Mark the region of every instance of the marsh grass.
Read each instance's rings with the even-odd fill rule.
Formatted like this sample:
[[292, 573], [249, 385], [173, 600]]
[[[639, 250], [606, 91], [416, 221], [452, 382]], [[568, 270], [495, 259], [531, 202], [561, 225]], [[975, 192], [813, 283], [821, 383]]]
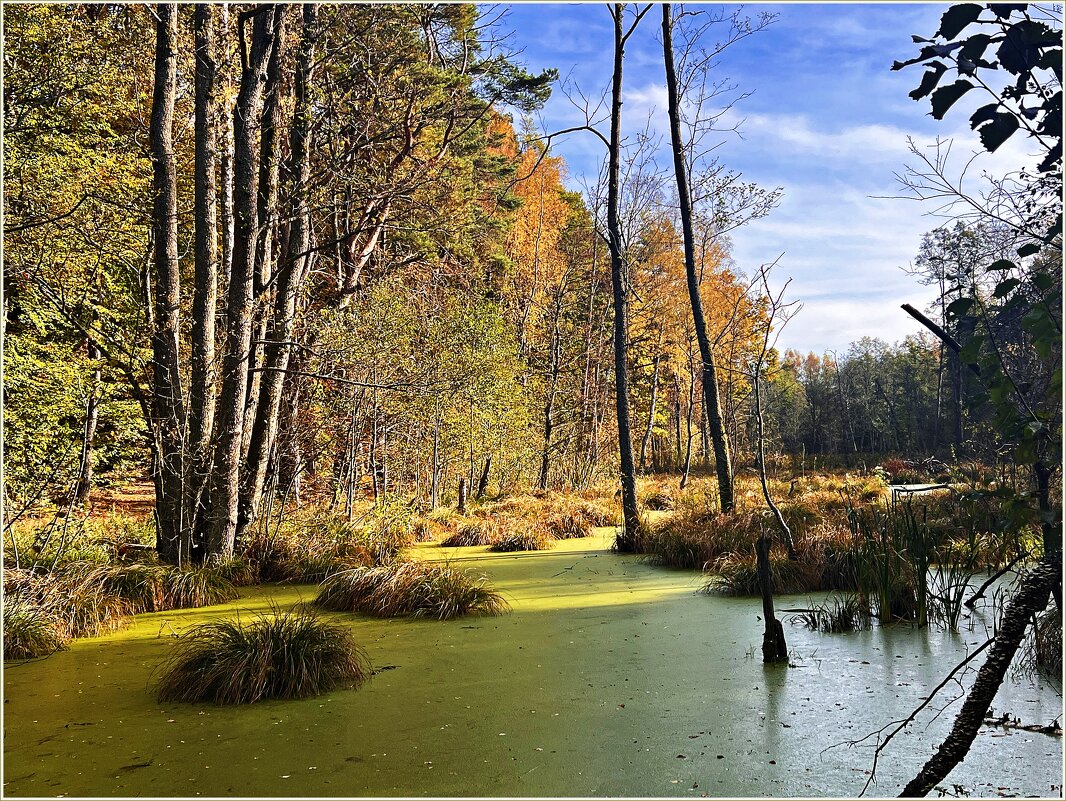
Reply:
[[485, 585], [485, 576], [471, 578], [469, 573], [451, 565], [412, 561], [377, 567], [356, 568], [334, 574], [323, 582], [318, 595], [312, 603], [319, 607], [336, 611], [358, 612], [380, 617], [431, 617], [443, 620], [466, 614], [500, 615], [509, 610], [509, 605], [499, 594]]
[[810, 630], [828, 633], [844, 633], [869, 629], [871, 625], [871, 618], [868, 607], [857, 595], [848, 593], [840, 596], [835, 596], [821, 604], [798, 613], [791, 618], [792, 622], [801, 624]]
[[592, 534], [593, 525], [585, 515], [571, 511], [556, 514], [550, 517], [546, 523], [547, 532], [556, 539], [586, 538]]
[[489, 545], [493, 544], [499, 537], [499, 522], [494, 518], [486, 518], [466, 522], [458, 526], [456, 532], [439, 543], [443, 547], [467, 547]]
[[187, 608], [193, 608], [227, 602], [236, 599], [238, 594], [235, 586], [212, 567], [185, 569], [160, 563], [150, 564], [133, 562], [105, 564], [83, 563], [71, 563], [63, 569], [60, 577], [80, 585], [85, 592], [95, 590], [104, 596], [112, 595], [122, 599], [132, 614]]
[[85, 580], [78, 572], [66, 573], [37, 573], [32, 571], [4, 569], [5, 605], [18, 602], [60, 622], [63, 637], [70, 638], [93, 636], [121, 629], [126, 625], [131, 611], [129, 603], [119, 596]]
[[533, 551], [548, 550], [554, 546], [556, 538], [546, 526], [538, 523], [534, 524], [500, 533], [489, 547], [489, 551], [500, 552]]
[[[748, 553], [735, 552], [722, 555], [707, 567], [705, 584], [700, 588], [703, 592], [739, 596], [760, 594], [760, 589], [756, 556], [754, 550]], [[790, 560], [783, 549], [775, 544], [770, 551], [771, 585], [774, 594], [793, 594], [812, 591], [821, 588], [821, 574], [822, 566], [819, 561], [807, 558], [801, 553], [798, 560]]]
[[344, 627], [324, 622], [311, 610], [299, 608], [284, 612], [274, 608], [270, 614], [259, 615], [248, 621], [224, 621], [201, 625], [181, 636], [172, 654], [162, 666], [162, 674], [155, 688], [159, 702], [185, 702], [208, 701], [221, 705], [253, 703], [269, 699], [296, 699], [309, 697], [340, 687], [358, 687], [372, 675], [372, 667], [366, 654]]
[[659, 489], [649, 493], [643, 497], [642, 504], [646, 509], [654, 511], [666, 511], [674, 509], [675, 503], [673, 496], [667, 491]]
[[64, 648], [70, 639], [65, 626], [62, 621], [41, 607], [35, 606], [22, 599], [15, 599], [5, 603], [3, 611], [3, 659], [8, 660], [16, 660], [36, 658], [48, 655]]
[[680, 568], [703, 569], [720, 558], [740, 553], [751, 552], [758, 537], [763, 519], [761, 515], [754, 513], [715, 514], [693, 506], [677, 510], [674, 515], [653, 526], [645, 527], [637, 537], [638, 552], [647, 554], [651, 563]]

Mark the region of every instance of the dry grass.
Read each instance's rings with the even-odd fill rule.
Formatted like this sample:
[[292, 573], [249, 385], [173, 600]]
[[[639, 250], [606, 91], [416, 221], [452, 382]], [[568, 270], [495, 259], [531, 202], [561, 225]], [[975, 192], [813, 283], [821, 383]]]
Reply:
[[35, 606], [24, 600], [16, 598], [5, 603], [3, 613], [3, 660], [15, 660], [36, 658], [48, 655], [64, 648], [69, 640], [67, 629], [62, 621], [41, 607]]
[[490, 545], [499, 538], [499, 523], [494, 517], [468, 521], [459, 525], [455, 533], [440, 542], [441, 547], [466, 547]]
[[60, 578], [83, 586], [88, 591], [94, 590], [103, 596], [112, 595], [122, 599], [131, 613], [153, 612], [184, 608], [195, 608], [235, 600], [238, 594], [235, 586], [213, 568], [183, 569], [171, 565], [135, 563], [95, 564], [82, 562], [65, 565]]
[[163, 666], [163, 674], [156, 687], [158, 701], [211, 701], [217, 704], [245, 704], [270, 699], [303, 699], [335, 688], [360, 686], [373, 674], [369, 659], [345, 627], [323, 623], [311, 610], [299, 609], [283, 613], [275, 609], [272, 614], [259, 616], [248, 622], [226, 621], [199, 626], [182, 636], [172, 655]]
[[60, 622], [62, 634], [68, 638], [95, 636], [123, 628], [131, 611], [129, 603], [121, 597], [85, 580], [77, 574], [38, 574], [27, 571], [4, 569], [5, 603], [20, 602]]
[[553, 547], [557, 538], [543, 525], [539, 523], [534, 523], [527, 526], [501, 533], [490, 546], [489, 551], [497, 552], [536, 551], [547, 550]]
[[556, 539], [564, 539], [585, 538], [592, 534], [593, 525], [586, 516], [578, 512], [569, 511], [554, 515], [547, 520], [546, 525], [547, 532]]
[[336, 611], [359, 612], [379, 617], [431, 617], [443, 620], [466, 614], [500, 615], [510, 608], [499, 594], [485, 585], [485, 576], [473, 578], [466, 572], [450, 565], [413, 561], [396, 563], [386, 566], [357, 568], [334, 574], [325, 581], [313, 603], [317, 606]]

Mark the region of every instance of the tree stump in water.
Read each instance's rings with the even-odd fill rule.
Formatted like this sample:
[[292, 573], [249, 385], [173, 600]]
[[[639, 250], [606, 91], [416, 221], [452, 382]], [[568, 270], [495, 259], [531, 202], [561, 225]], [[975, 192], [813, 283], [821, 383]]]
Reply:
[[773, 603], [769, 555], [770, 545], [769, 539], [764, 533], [756, 542], [758, 576], [762, 598], [765, 627], [762, 647], [764, 663], [775, 663], [787, 660], [787, 649], [782, 622], [776, 618]]

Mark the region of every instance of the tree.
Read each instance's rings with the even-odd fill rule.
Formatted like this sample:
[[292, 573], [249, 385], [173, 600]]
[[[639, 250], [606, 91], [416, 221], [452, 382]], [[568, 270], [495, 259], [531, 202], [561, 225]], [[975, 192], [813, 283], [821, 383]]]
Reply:
[[614, 26], [614, 53], [612, 79], [611, 128], [608, 150], [608, 191], [607, 210], [608, 240], [611, 257], [611, 270], [614, 317], [614, 362], [616, 405], [623, 512], [623, 530], [616, 539], [616, 548], [624, 552], [634, 550], [640, 525], [630, 425], [626, 344], [627, 332], [627, 302], [624, 278], [626, 266], [619, 215], [622, 86], [624, 49], [627, 41], [651, 6], [646, 6], [638, 12], [628, 28], [624, 28], [624, 4], [615, 4], [610, 8]]
[[[709, 335], [700, 294], [700, 280], [697, 272], [694, 221], [697, 202], [690, 188], [690, 180], [695, 163], [702, 157], [695, 152], [724, 111], [712, 112], [704, 106], [722, 90], [720, 84], [708, 92], [706, 74], [713, 66], [715, 58], [728, 46], [769, 24], [773, 17], [764, 15], [755, 26], [736, 15], [732, 16], [730, 30], [724, 42], [717, 45], [711, 53], [697, 56], [691, 51], [693, 38], [698, 39], [700, 31], [690, 38], [680, 69], [676, 66], [673, 39], [674, 25], [671, 4], [663, 4], [662, 27], [672, 154], [683, 237], [688, 292], [703, 371], [704, 405], [714, 452], [720, 504], [725, 513], [734, 507], [733, 471], [728, 434], [724, 423], [719, 388], [719, 379], [712, 339]], [[723, 236], [728, 229], [768, 212], [777, 201], [777, 194], [737, 185], [737, 177], [723, 172], [717, 162], [712, 162], [702, 178], [704, 197], [714, 204], [713, 217], [716, 236]], [[686, 89], [694, 89], [697, 96], [687, 99], [695, 108], [687, 140], [683, 135], [682, 105], [685, 100]], [[735, 200], [735, 208], [729, 208], [729, 197]]]
[[185, 514], [185, 454], [184, 447], [186, 416], [179, 360], [180, 318], [180, 276], [178, 258], [177, 168], [173, 142], [173, 124], [177, 74], [178, 9], [176, 4], [165, 3], [157, 5], [155, 74], [150, 134], [153, 166], [154, 322], [152, 341], [153, 361], [153, 428], [156, 440], [153, 469], [156, 491], [157, 547], [163, 560], [184, 564], [190, 557], [191, 539]]
[[[948, 737], [903, 791], [903, 796], [924, 796], [966, 756], [1032, 618], [1044, 609], [1051, 593], [1061, 609], [1061, 509], [1050, 500], [1050, 481], [1061, 465], [1061, 369], [1045, 380], [1034, 384], [1021, 384], [998, 325], [1006, 315], [1019, 320], [1033, 350], [1052, 365], [1061, 360], [1061, 259], [1048, 258], [1052, 249], [1061, 252], [1062, 214], [1050, 208], [1046, 198], [1060, 196], [1062, 184], [1062, 32], [1033, 17], [1027, 5], [954, 5], [945, 12], [934, 40], [916, 39], [928, 43], [916, 58], [894, 64], [894, 70], [916, 63], [928, 64], [920, 86], [910, 95], [917, 100], [930, 95], [933, 116], [940, 119], [969, 91], [978, 87], [993, 98], [969, 118], [987, 151], [994, 151], [1020, 129], [1040, 148], [1042, 157], [1033, 174], [1023, 174], [1024, 184], [1013, 206], [1019, 213], [1009, 220], [986, 209], [977, 211], [1011, 225], [1019, 233], [1018, 261], [998, 259], [985, 268], [999, 276], [992, 293], [995, 306], [974, 292], [964, 293], [948, 307], [948, 316], [960, 317], [976, 309], [981, 329], [964, 348], [936, 326], [929, 328], [979, 376], [995, 409], [995, 428], [1001, 438], [1014, 444], [1015, 461], [1031, 468], [1033, 490], [1005, 498], [1018, 518], [1038, 521], [1044, 535], [1044, 555], [1029, 571], [1004, 610], [1003, 620]], [[985, 78], [991, 70], [1001, 70], [1013, 80], [998, 92]], [[960, 77], [952, 84], [935, 89], [948, 68], [942, 59], [953, 63]], [[984, 58], [990, 45], [998, 45], [991, 60]], [[980, 31], [960, 36], [969, 26], [980, 26]], [[953, 199], [967, 202], [958, 192]]]
[[[234, 164], [234, 206], [235, 224], [233, 262], [226, 303], [227, 319], [221, 384], [218, 406], [217, 432], [211, 487], [211, 522], [207, 537], [208, 554], [232, 555], [238, 523], [241, 452], [245, 424], [249, 360], [251, 356], [252, 320], [256, 263], [256, 243], [260, 233], [258, 201], [260, 158], [259, 138], [263, 115], [268, 66], [278, 45], [278, 34], [287, 6], [265, 5], [242, 13], [238, 19], [242, 48], [242, 68], [240, 89], [233, 115], [235, 153]], [[252, 26], [250, 47], [246, 45], [245, 27], [250, 19]]]

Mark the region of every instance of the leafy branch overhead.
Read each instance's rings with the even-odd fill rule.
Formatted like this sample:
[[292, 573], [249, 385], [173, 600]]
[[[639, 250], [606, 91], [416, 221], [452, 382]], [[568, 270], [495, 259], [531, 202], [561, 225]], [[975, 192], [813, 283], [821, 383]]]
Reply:
[[[909, 96], [917, 101], [929, 96], [934, 119], [942, 119], [958, 100], [974, 89], [984, 90], [994, 100], [981, 106], [969, 116], [971, 128], [977, 132], [986, 151], [993, 152], [1020, 130], [1040, 143], [1045, 153], [1038, 167], [1040, 173], [1061, 171], [1062, 149], [1062, 32], [1035, 17], [1027, 4], [959, 4], [946, 10], [933, 40], [914, 35], [914, 42], [925, 44], [916, 57], [894, 63], [892, 69], [899, 70], [914, 64], [925, 64], [926, 70], [919, 85]], [[958, 78], [951, 83], [943, 84], [943, 80], [953, 69]], [[961, 38], [965, 30], [978, 29]]]

